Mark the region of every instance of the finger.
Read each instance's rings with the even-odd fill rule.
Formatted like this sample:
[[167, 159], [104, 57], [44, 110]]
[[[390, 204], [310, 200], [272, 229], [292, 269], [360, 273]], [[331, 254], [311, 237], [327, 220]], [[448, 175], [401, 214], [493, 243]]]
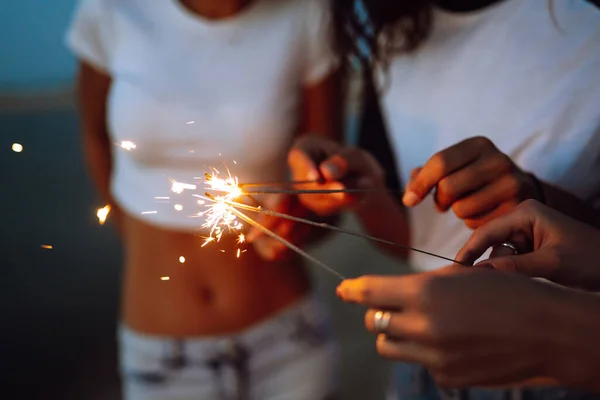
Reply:
[[407, 186], [407, 190], [403, 198], [403, 203], [408, 207], [412, 207], [420, 203], [436, 186], [442, 179], [461, 168], [476, 161], [483, 152], [486, 146], [492, 146], [488, 139], [474, 138], [470, 138], [437, 153], [426, 162], [419, 173], [412, 179]]
[[458, 261], [464, 264], [472, 264], [487, 251], [487, 249], [495, 245], [505, 242], [512, 242], [516, 236], [524, 235], [530, 238], [533, 232], [533, 226], [528, 216], [519, 209], [517, 209], [499, 218], [495, 219], [476, 229], [466, 243], [459, 251], [455, 258]]
[[[281, 222], [277, 217], [264, 214], [256, 216], [255, 221], [260, 224], [266, 229], [270, 230], [274, 230]], [[252, 227], [246, 235], [246, 240], [248, 243], [252, 243], [261, 238], [266, 236], [262, 230], [255, 227]]]
[[376, 342], [377, 353], [384, 358], [396, 361], [422, 364], [427, 366], [435, 363], [438, 357], [436, 351], [429, 347], [425, 346], [413, 341], [394, 340], [384, 335], [379, 335]]
[[457, 201], [462, 197], [483, 187], [498, 177], [509, 171], [512, 166], [510, 159], [503, 154], [498, 152], [495, 156], [483, 157], [476, 160], [464, 168], [462, 168], [440, 180], [436, 189], [436, 205], [440, 211], [446, 211]]
[[512, 203], [514, 208], [519, 202], [519, 184], [517, 180], [513, 175], [506, 174], [493, 182], [483, 187], [479, 190], [457, 201], [452, 204], [452, 209], [457, 217], [464, 220], [471, 219], [485, 220], [487, 214], [492, 212], [500, 205], [504, 203]]
[[543, 278], [551, 280], [558, 268], [557, 257], [555, 253], [549, 249], [541, 250], [521, 255], [500, 257], [496, 258], [491, 258], [476, 264], [476, 267], [484, 267], [522, 275], [530, 277], [534, 277]]
[[410, 340], [423, 338], [425, 335], [428, 327], [427, 320], [417, 313], [409, 312], [399, 312], [387, 311], [391, 313], [389, 324], [385, 332], [379, 332], [375, 327], [375, 316], [379, 309], [369, 309], [365, 314], [365, 326], [368, 331], [377, 334], [383, 333], [389, 337], [406, 339]]
[[319, 181], [320, 175], [317, 164], [310, 156], [310, 155], [298, 148], [292, 148], [288, 154], [288, 163], [293, 180], [298, 181]]
[[359, 303], [373, 308], [384, 309], [401, 309], [410, 303], [418, 294], [422, 284], [419, 274], [414, 275], [396, 276], [365, 276], [355, 279], [348, 279], [343, 281], [336, 290], [339, 297], [348, 302]]
[[503, 203], [499, 204], [496, 208], [492, 210], [488, 210], [482, 213], [471, 218], [467, 218], [463, 220], [466, 226], [471, 229], [476, 229], [484, 225], [509, 213], [515, 209], [519, 205], [513, 200], [508, 200]]
[[273, 239], [269, 237], [260, 237], [253, 242], [252, 245], [254, 249], [261, 258], [265, 260], [270, 261], [274, 258], [274, 248], [272, 244], [274, 243]]
[[520, 251], [516, 251], [510, 247], [499, 244], [493, 246], [489, 258], [495, 258], [511, 256], [518, 255]]
[[323, 175], [326, 179], [339, 181], [347, 179], [351, 177], [356, 181], [363, 181], [363, 186], [368, 186], [366, 181], [371, 180], [373, 184], [377, 180], [382, 178], [384, 174], [383, 170], [379, 164], [372, 155], [360, 149], [350, 147], [345, 148], [322, 163], [320, 167]]
[[[289, 195], [280, 195], [272, 194], [267, 196], [263, 202], [263, 208], [269, 210], [281, 213], [290, 213], [294, 197]], [[278, 225], [282, 223], [283, 219], [263, 213], [256, 213], [254, 220], [269, 230], [276, 230]], [[246, 235], [246, 239], [250, 244], [261, 237], [265, 237], [265, 233], [261, 230], [253, 226]]]

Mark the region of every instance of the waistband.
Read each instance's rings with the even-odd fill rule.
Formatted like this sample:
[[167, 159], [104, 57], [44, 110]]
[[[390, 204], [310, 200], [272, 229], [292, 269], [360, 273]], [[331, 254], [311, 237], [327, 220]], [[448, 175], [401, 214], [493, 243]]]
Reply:
[[154, 358], [175, 357], [179, 354], [185, 354], [185, 357], [198, 361], [207, 360], [234, 352], [239, 348], [243, 348], [249, 355], [253, 355], [287, 340], [308, 340], [323, 341], [327, 339], [329, 335], [328, 315], [322, 303], [315, 294], [309, 295], [264, 321], [232, 335], [190, 337], [176, 338], [164, 335], [158, 335], [146, 334], [135, 331], [123, 324], [118, 327], [118, 340], [121, 346], [121, 353], [142, 353], [147, 357]]

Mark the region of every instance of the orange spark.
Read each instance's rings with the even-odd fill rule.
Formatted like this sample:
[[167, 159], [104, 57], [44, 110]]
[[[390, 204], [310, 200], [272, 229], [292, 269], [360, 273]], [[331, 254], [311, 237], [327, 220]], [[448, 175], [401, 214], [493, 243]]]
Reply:
[[96, 214], [98, 218], [99, 224], [102, 225], [105, 223], [108, 216], [111, 210], [111, 205], [107, 205], [102, 208], [98, 209]]

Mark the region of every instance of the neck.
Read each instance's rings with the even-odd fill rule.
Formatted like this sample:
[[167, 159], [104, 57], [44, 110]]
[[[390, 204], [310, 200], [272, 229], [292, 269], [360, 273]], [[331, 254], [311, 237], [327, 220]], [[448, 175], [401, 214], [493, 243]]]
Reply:
[[180, 2], [188, 9], [196, 14], [208, 19], [222, 19], [231, 17], [237, 14], [254, 0], [221, 0], [217, 1], [213, 0], [175, 0]]
[[435, 3], [441, 8], [448, 11], [459, 12], [470, 12], [479, 10], [504, 0], [436, 0]]

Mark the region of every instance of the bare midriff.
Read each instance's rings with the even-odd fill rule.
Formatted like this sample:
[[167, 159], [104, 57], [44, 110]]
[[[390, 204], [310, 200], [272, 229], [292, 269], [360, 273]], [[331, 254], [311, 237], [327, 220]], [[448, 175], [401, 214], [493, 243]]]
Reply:
[[[309, 278], [298, 257], [284, 262], [266, 262], [260, 258], [251, 245], [238, 245], [236, 235], [224, 235], [220, 242], [201, 247], [204, 241], [200, 234], [167, 230], [150, 225], [131, 217], [124, 216], [122, 225], [125, 245], [125, 264], [122, 305], [123, 320], [128, 327], [142, 333], [173, 336], [206, 336], [228, 334], [238, 332], [264, 320], [296, 302], [309, 291]], [[237, 250], [240, 246], [245, 251], [237, 259]]]

